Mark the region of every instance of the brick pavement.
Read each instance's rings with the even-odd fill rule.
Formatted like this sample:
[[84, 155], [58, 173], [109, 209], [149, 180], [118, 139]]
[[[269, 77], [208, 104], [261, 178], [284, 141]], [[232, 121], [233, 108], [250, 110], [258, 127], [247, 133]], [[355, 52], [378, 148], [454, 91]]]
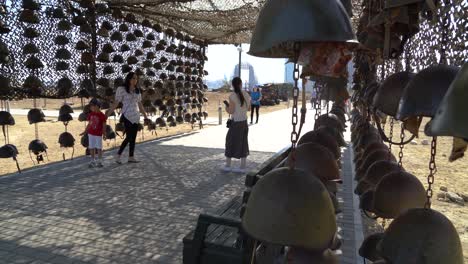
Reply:
[[[228, 201], [242, 190], [244, 177], [240, 175], [219, 173], [219, 167], [225, 157], [223, 147], [226, 130], [223, 125], [206, 129], [199, 132], [169, 139], [139, 144], [135, 155], [143, 162], [135, 164], [114, 165], [109, 152], [105, 157], [105, 169], [88, 169], [83, 158], [32, 169], [23, 173], [0, 177], [0, 263], [182, 263], [182, 238], [195, 225], [198, 214], [203, 211], [211, 211]], [[288, 144], [290, 127], [290, 109], [260, 116], [260, 124], [250, 127], [250, 143], [252, 151], [249, 161], [249, 168], [253, 169], [279, 149]], [[345, 181], [344, 194], [339, 196], [345, 200], [343, 220], [339, 220], [346, 238], [343, 250], [343, 259], [348, 258], [353, 263], [353, 235], [350, 224], [354, 224], [353, 219], [348, 216], [354, 209], [349, 197], [349, 185]], [[303, 131], [310, 130], [311, 124], [307, 123]]]

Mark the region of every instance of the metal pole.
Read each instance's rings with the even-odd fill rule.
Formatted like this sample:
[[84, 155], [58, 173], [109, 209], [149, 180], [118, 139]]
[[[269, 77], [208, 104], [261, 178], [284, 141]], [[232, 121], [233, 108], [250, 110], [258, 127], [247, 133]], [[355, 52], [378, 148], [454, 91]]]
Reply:
[[239, 44], [239, 49], [238, 47], [239, 53], [239, 58], [238, 73], [238, 77], [241, 78], [241, 65], [242, 49], [242, 44]]
[[221, 102], [219, 99], [218, 105], [219, 121], [219, 123], [217, 124], [221, 125], [222, 123], [222, 109]]

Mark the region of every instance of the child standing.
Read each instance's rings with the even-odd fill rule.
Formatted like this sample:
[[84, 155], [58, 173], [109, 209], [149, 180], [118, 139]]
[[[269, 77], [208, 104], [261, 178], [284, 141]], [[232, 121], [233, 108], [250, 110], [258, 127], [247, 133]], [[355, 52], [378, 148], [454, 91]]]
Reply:
[[[92, 159], [89, 165], [90, 168], [97, 167], [103, 167], [102, 160], [102, 140], [105, 135], [103, 132], [105, 131], [107, 116], [101, 112], [100, 108], [101, 106], [100, 102], [94, 97], [89, 103], [91, 111], [88, 116], [88, 125], [85, 131], [80, 135], [88, 134], [89, 145], [88, 146]], [[96, 160], [96, 153], [97, 152], [98, 157]]]

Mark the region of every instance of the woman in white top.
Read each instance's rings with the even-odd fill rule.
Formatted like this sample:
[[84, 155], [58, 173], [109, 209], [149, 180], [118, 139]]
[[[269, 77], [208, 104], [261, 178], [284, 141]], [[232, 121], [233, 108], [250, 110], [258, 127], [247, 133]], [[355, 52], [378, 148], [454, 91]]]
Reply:
[[133, 72], [129, 72], [126, 76], [124, 86], [118, 87], [115, 97], [115, 101], [105, 115], [109, 116], [121, 102], [122, 104], [120, 122], [124, 124], [125, 128], [125, 138], [120, 147], [115, 159], [118, 164], [121, 164], [121, 155], [128, 143], [129, 145], [129, 152], [128, 163], [139, 163], [134, 157], [134, 152], [140, 117], [140, 112], [143, 114], [145, 119], [148, 119], [141, 101], [141, 94], [140, 90], [137, 86], [138, 82], [138, 78], [137, 74]]
[[246, 172], [246, 158], [249, 154], [248, 135], [247, 113], [250, 109], [251, 101], [250, 97], [246, 91], [242, 91], [242, 81], [239, 77], [235, 77], [232, 81], [234, 92], [229, 95], [229, 104], [226, 108], [226, 111], [230, 114], [233, 121], [228, 131], [226, 138], [226, 147], [225, 152], [226, 160], [226, 164], [223, 168], [224, 171], [231, 171], [231, 162], [231, 158], [241, 159], [241, 163], [240, 168], [232, 170], [233, 171], [242, 173]]

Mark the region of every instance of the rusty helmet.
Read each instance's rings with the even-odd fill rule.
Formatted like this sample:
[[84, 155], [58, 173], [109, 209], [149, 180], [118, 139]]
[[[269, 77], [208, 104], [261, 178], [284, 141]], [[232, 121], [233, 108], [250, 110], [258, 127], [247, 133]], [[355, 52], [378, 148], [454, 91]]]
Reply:
[[320, 144], [324, 146], [333, 153], [335, 159], [339, 159], [341, 155], [341, 152], [339, 147], [337, 143], [332, 136], [322, 130], [321, 131], [317, 130], [313, 130], [306, 133], [302, 135], [298, 142], [298, 146], [299, 145], [306, 143], [316, 143]]
[[362, 99], [367, 106], [371, 106], [373, 104], [374, 98], [376, 94], [379, 87], [380, 87], [380, 83], [376, 82], [372, 82], [372, 83], [368, 85], [364, 91], [363, 97]]
[[326, 126], [321, 126], [316, 129], [318, 131], [325, 131], [325, 132], [330, 134], [335, 140], [339, 147], [343, 147], [347, 145], [346, 141], [345, 141], [343, 136], [341, 132], [336, 129], [337, 128]]
[[[435, 65], [427, 68], [421, 71], [413, 77], [411, 81], [407, 85], [404, 90], [400, 100], [396, 118], [400, 120], [405, 120], [411, 117], [419, 116], [432, 117], [434, 116], [439, 105], [450, 85], [455, 78], [460, 68], [456, 66], [440, 65]], [[427, 96], [422, 96], [423, 94], [427, 94]]]
[[468, 126], [466, 120], [466, 113], [468, 112], [466, 98], [468, 98], [468, 90], [466, 86], [468, 82], [468, 63], [465, 63], [450, 86], [441, 103], [434, 117], [425, 131], [427, 135], [434, 136], [452, 136], [466, 139], [468, 142]]
[[343, 109], [339, 108], [332, 108], [330, 111], [331, 114], [335, 114], [338, 118], [343, 124], [346, 124], [346, 120], [345, 111]]
[[387, 160], [394, 161], [395, 163], [396, 160], [394, 156], [389, 150], [390, 149], [377, 149], [369, 153], [363, 160], [359, 165], [358, 169], [356, 171], [356, 180], [360, 180], [364, 177], [367, 170], [374, 162], [381, 160]]
[[332, 181], [336, 181], [341, 182], [340, 176], [340, 172], [336, 161], [333, 155], [327, 148], [322, 145], [315, 143], [306, 143], [298, 146], [296, 150], [295, 157], [295, 164], [296, 168], [304, 170], [309, 175], [315, 176], [319, 178], [322, 182]]
[[361, 179], [356, 186], [355, 190], [354, 188], [354, 193], [358, 195], [361, 195], [367, 191], [371, 190], [375, 187], [374, 186], [370, 184], [362, 179]]
[[372, 204], [373, 202], [374, 192], [373, 190], [369, 190], [360, 196], [359, 208], [367, 212], [373, 212], [373, 208]]
[[374, 262], [380, 259], [382, 259], [379, 252], [378, 251], [378, 245], [383, 238], [384, 234], [385, 233], [377, 233], [369, 235], [365, 240], [364, 240], [359, 249], [359, 255], [362, 257]]
[[347, 79], [343, 77], [339, 78], [327, 78], [327, 80], [325, 83], [324, 87], [321, 89], [320, 98], [322, 100], [330, 101], [335, 102], [349, 99], [351, 97], [350, 96], [347, 89]]
[[242, 220], [242, 225], [245, 232], [255, 239], [275, 244], [293, 246], [311, 250], [325, 250], [332, 245], [337, 229], [336, 220], [332, 202], [328, 193], [324, 186], [317, 177], [310, 177], [302, 170], [286, 168], [278, 168], [266, 173], [253, 187]]
[[383, 238], [379, 245], [379, 250], [382, 257], [390, 263], [409, 264], [413, 263], [436, 264], [442, 263], [459, 264], [464, 264], [463, 253], [460, 238], [455, 228], [448, 218], [439, 212], [432, 209], [418, 208], [412, 208], [395, 218], [386, 230]]
[[342, 212], [341, 208], [340, 208], [338, 200], [335, 194], [329, 190], [328, 190], [330, 197], [330, 198], [332, 202], [335, 214], [338, 214]]
[[399, 166], [396, 162], [388, 160], [378, 160], [371, 165], [367, 170], [364, 176], [360, 180], [357, 186], [356, 185], [355, 193], [359, 195], [370, 189], [373, 189], [384, 176], [390, 173], [395, 171], [404, 170], [403, 168]]
[[392, 172], [399, 171], [404, 171], [404, 168], [399, 166], [396, 162], [389, 160], [381, 160], [374, 162], [367, 170], [362, 180], [365, 181], [374, 186], [376, 186], [383, 177], [388, 174]]
[[301, 248], [293, 247], [289, 247], [286, 254], [286, 257], [288, 261], [287, 263], [295, 264], [302, 263], [326, 264], [338, 264], [339, 262], [338, 256], [330, 249], [328, 249], [322, 252], [322, 251], [316, 252], [318, 251], [309, 251]]
[[420, 181], [413, 175], [404, 171], [394, 171], [384, 176], [379, 182], [375, 188], [373, 200], [373, 212], [377, 215], [383, 218], [395, 218], [403, 212], [411, 208], [423, 208], [426, 202], [426, 192], [424, 187]]
[[397, 112], [399, 103], [404, 89], [409, 82], [416, 74], [404, 71], [402, 72], [398, 72], [387, 77], [384, 81], [379, 87], [375, 95], [373, 103], [374, 107], [385, 114], [390, 116], [395, 117]]
[[378, 132], [372, 131], [368, 131], [364, 133], [359, 137], [356, 144], [354, 146], [354, 150], [357, 152], [359, 152], [366, 149], [367, 147], [368, 146], [373, 143], [382, 143], [382, 140]]
[[[293, 43], [296, 41], [305, 42], [321, 42], [325, 41], [342, 42], [346, 42], [355, 39], [349, 18], [343, 6], [336, 1], [310, 1], [306, 0], [292, 1], [285, 2], [281, 0], [271, 0], [266, 2], [259, 14], [254, 31], [252, 35], [249, 54], [255, 56], [273, 58], [290, 58], [295, 57], [294, 47]], [[326, 10], [327, 16], [317, 15], [318, 10]], [[324, 24], [328, 25], [326, 29], [322, 28]], [[302, 19], [289, 19], [292, 17], [300, 18]], [[273, 31], [271, 25], [275, 25]]]
[[345, 131], [345, 124], [341, 122], [339, 118], [334, 114], [330, 113], [326, 114], [324, 114], [318, 117], [315, 121], [314, 125], [314, 129], [315, 129], [321, 126], [329, 126], [335, 128], [339, 131], [341, 132]]
[[378, 149], [385, 150], [389, 150], [388, 146], [382, 142], [378, 141], [368, 144], [364, 149], [362, 149], [356, 153], [353, 161], [356, 163], [359, 163], [363, 161], [368, 155], [371, 152]]

